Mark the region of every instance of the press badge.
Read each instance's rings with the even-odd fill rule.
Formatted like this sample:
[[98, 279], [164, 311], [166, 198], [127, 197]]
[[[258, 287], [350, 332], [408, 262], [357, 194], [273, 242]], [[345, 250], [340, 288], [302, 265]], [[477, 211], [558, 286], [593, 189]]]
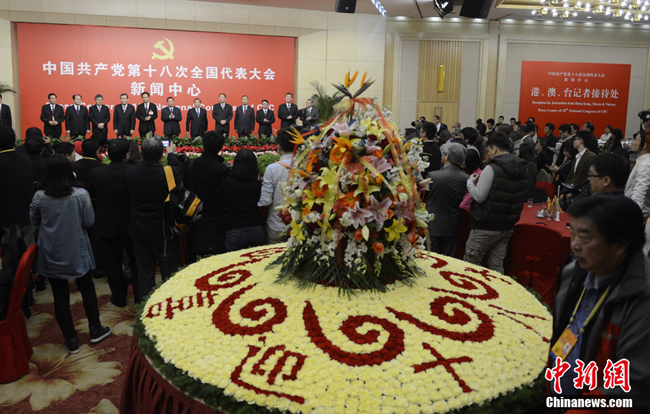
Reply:
[[566, 358], [569, 354], [577, 342], [577, 338], [575, 334], [567, 327], [561, 335], [551, 350], [556, 357], [560, 357], [562, 360], [566, 360]]

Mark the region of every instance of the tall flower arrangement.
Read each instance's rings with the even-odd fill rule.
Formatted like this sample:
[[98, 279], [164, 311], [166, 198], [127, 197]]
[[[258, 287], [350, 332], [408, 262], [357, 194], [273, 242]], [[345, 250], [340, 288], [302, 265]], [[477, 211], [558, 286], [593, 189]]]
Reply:
[[373, 83], [364, 74], [359, 91], [353, 94], [348, 90], [357, 76], [348, 74], [344, 85], [334, 85], [350, 99], [342, 103], [338, 115], [325, 123], [319, 134], [305, 137], [295, 133], [294, 142], [299, 144], [289, 178], [283, 187], [285, 203], [280, 214], [290, 225], [290, 235], [286, 251], [276, 263], [281, 263], [279, 281], [296, 280], [301, 288], [319, 284], [337, 286], [342, 292], [353, 293], [357, 288], [384, 291], [387, 284], [399, 280], [407, 282], [422, 273], [416, 264], [417, 251], [424, 248], [427, 238], [427, 223], [430, 217], [419, 197], [417, 183], [427, 165], [420, 160], [421, 146], [414, 140], [403, 143], [394, 125], [372, 100], [357, 97]]

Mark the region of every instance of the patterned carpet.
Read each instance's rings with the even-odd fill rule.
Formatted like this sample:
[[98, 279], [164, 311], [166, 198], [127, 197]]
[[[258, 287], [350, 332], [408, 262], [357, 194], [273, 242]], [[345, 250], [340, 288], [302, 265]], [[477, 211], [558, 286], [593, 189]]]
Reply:
[[34, 353], [30, 361], [30, 372], [20, 379], [8, 384], [0, 384], [0, 412], [7, 414], [37, 412], [51, 414], [73, 414], [82, 413], [113, 414], [118, 412], [125, 372], [129, 358], [135, 309], [131, 293], [127, 308], [118, 308], [110, 303], [110, 290], [104, 277], [95, 281], [102, 324], [111, 327], [112, 335], [98, 344], [90, 346], [87, 320], [83, 308], [81, 296], [74, 283], [70, 283], [71, 295], [71, 307], [79, 337], [80, 353], [72, 355], [68, 353], [63, 344], [63, 337], [54, 317], [53, 296], [48, 282], [46, 291], [36, 292], [32, 318], [27, 320], [27, 327]]

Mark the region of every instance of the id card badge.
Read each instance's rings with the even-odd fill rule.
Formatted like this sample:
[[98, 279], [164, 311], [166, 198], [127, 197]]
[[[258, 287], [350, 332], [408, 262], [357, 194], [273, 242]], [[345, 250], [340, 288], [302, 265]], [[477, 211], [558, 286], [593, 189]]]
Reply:
[[567, 327], [563, 332], [555, 344], [551, 349], [555, 356], [565, 360], [577, 342], [577, 338], [575, 334]]

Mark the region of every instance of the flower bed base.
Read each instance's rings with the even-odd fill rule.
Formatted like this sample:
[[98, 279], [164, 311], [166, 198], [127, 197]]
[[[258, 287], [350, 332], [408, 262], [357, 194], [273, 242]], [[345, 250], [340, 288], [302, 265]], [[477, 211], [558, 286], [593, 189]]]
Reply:
[[180, 390], [220, 411], [231, 412], [400, 412], [522, 412], [543, 400], [544, 384], [541, 374], [545, 366], [552, 319], [543, 304], [510, 278], [451, 258], [424, 253], [417, 261], [426, 274], [415, 279], [410, 287], [399, 281], [387, 286], [384, 293], [362, 291], [351, 297], [339, 296], [335, 287], [315, 286], [309, 290], [300, 289], [293, 283], [276, 283], [277, 271], [267, 267], [285, 248], [273, 246], [209, 257], [184, 269], [151, 294], [142, 307], [134, 330], [143, 352], [152, 359], [156, 368]]

